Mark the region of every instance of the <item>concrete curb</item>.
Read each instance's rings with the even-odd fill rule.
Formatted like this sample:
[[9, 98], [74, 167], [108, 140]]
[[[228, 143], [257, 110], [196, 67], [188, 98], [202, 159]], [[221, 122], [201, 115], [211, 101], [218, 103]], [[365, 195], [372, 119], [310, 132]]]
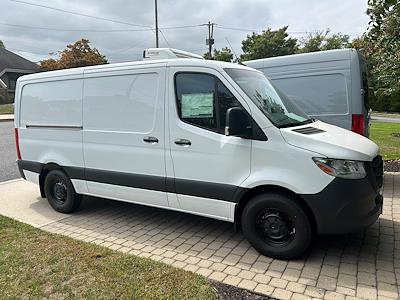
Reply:
[[22, 181], [25, 179], [19, 178], [15, 179], [13, 179], [5, 181], [0, 182], [0, 186], [3, 185], [12, 183], [20, 181]]
[[14, 121], [14, 115], [12, 114], [3, 114], [5, 115], [0, 115], [0, 122]]

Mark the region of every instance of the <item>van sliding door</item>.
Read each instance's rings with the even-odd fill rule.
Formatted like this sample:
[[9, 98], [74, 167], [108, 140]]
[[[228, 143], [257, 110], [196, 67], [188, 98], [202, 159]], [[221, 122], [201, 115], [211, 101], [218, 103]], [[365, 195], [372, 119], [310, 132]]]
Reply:
[[89, 194], [108, 198], [157, 206], [168, 206], [167, 198], [165, 190], [165, 154], [164, 115], [165, 67], [160, 66], [143, 69], [123, 70], [117, 68], [105, 71], [93, 69], [85, 71], [84, 78], [83, 119], [83, 132], [85, 172]]

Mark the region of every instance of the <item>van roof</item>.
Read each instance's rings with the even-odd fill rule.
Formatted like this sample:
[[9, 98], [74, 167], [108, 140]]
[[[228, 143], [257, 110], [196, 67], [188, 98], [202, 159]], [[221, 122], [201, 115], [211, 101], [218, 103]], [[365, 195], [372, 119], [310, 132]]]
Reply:
[[357, 50], [348, 48], [340, 49], [321, 51], [299, 54], [287, 55], [254, 60], [244, 62], [244, 64], [254, 68], [269, 67], [288, 65], [297, 64], [304, 64], [311, 63], [332, 61], [341, 60], [346, 60], [350, 59], [351, 55], [357, 55]]
[[75, 68], [60, 70], [36, 73], [19, 77], [18, 81], [27, 81], [39, 79], [51, 78], [82, 75], [84, 71], [109, 71], [121, 69], [126, 69], [138, 67], [163, 66], [172, 66], [177, 67], [181, 66], [196, 67], [207, 67], [215, 69], [232, 68], [250, 69], [249, 67], [234, 63], [210, 60], [178, 58], [179, 59], [172, 59], [150, 60], [108, 64], [84, 67]]

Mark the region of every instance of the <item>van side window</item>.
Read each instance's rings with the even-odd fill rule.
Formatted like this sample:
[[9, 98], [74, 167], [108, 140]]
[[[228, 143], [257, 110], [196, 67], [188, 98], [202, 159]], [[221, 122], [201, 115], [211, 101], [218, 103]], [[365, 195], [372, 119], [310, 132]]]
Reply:
[[215, 80], [213, 76], [205, 74], [195, 73], [180, 73], [176, 75], [176, 87], [178, 110], [179, 117], [185, 122], [215, 131], [218, 129], [217, 123], [215, 102], [216, 98], [215, 91]]
[[236, 106], [241, 106], [238, 101], [219, 79], [212, 75], [200, 73], [178, 73], [175, 78], [175, 84], [177, 101], [178, 113], [181, 120], [187, 123], [223, 134], [224, 133], [226, 113], [229, 108]]

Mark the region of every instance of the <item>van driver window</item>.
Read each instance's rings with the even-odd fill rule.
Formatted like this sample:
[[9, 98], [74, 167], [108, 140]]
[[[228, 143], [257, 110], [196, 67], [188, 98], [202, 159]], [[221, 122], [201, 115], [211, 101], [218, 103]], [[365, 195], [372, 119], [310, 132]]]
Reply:
[[195, 73], [180, 73], [176, 75], [176, 88], [179, 117], [185, 122], [215, 131], [217, 131], [217, 125], [215, 101], [215, 80], [213, 76], [205, 74]]
[[229, 108], [236, 106], [240, 106], [240, 104], [228, 89], [215, 77], [211, 75], [200, 73], [178, 73], [175, 78], [175, 83], [177, 100], [178, 114], [181, 120], [187, 123], [206, 129], [224, 134], [226, 113]]

